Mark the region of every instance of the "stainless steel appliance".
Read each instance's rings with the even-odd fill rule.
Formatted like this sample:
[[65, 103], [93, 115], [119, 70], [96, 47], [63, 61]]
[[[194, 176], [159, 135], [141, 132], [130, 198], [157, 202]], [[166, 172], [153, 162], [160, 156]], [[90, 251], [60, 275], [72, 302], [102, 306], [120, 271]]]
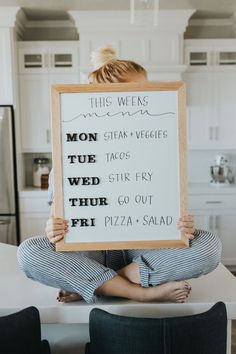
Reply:
[[15, 132], [14, 134], [14, 112], [12, 106], [0, 106], [0, 242], [16, 245], [19, 244], [19, 216], [18, 201], [17, 186], [16, 163]]
[[223, 155], [217, 155], [215, 159], [215, 165], [211, 166], [210, 168], [211, 176], [212, 178], [211, 183], [215, 184], [226, 185], [234, 182], [234, 178], [231, 167], [228, 165], [228, 161], [226, 157]]

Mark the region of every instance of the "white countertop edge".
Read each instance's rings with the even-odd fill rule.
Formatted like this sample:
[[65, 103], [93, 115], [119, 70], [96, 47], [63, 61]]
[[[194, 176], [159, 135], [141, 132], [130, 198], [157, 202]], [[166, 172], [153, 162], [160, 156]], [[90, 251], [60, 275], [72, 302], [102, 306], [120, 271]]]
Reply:
[[[218, 195], [225, 194], [225, 195], [230, 194], [236, 194], [236, 184], [228, 185], [227, 186], [221, 185], [212, 185], [209, 183], [190, 183], [188, 186], [188, 191], [189, 195], [200, 194], [214, 194]], [[47, 189], [43, 189], [31, 187], [27, 187], [20, 191], [19, 192], [19, 196], [23, 198], [24, 197], [46, 197], [47, 195]]]
[[189, 195], [194, 194], [214, 194], [218, 195], [225, 194], [236, 194], [236, 184], [228, 185], [216, 185], [208, 183], [191, 183], [188, 185], [188, 189]]
[[[137, 317], [155, 318], [178, 317], [199, 314], [209, 310], [212, 306], [221, 299], [217, 299], [214, 301], [193, 303], [189, 302], [184, 304], [154, 303], [138, 303], [127, 300], [115, 301], [110, 300], [103, 304], [86, 304], [83, 300], [83, 303], [76, 302], [56, 305], [55, 307], [33, 304], [28, 306], [35, 306], [39, 310], [41, 322], [43, 324], [85, 324], [89, 323], [89, 314], [93, 308], [98, 308], [113, 314], [124, 316]], [[236, 320], [236, 303], [222, 301], [225, 303], [227, 311], [227, 316], [228, 320]], [[0, 308], [0, 315], [5, 316], [17, 312], [26, 307], [27, 306], [19, 307], [10, 307]]]
[[27, 187], [22, 190], [19, 191], [19, 196], [23, 198], [24, 197], [38, 197], [42, 196], [43, 197], [47, 196], [48, 192], [48, 190], [47, 189], [43, 189], [31, 187]]

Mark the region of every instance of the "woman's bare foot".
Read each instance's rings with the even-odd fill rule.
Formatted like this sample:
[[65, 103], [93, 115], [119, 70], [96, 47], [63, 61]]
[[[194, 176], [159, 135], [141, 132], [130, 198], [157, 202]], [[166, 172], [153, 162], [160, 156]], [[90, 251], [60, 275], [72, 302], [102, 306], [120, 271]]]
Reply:
[[181, 303], [185, 302], [191, 290], [191, 287], [189, 283], [185, 281], [174, 281], [170, 282], [155, 286], [151, 287], [145, 289], [144, 297], [143, 301], [153, 301], [170, 302], [174, 302]]
[[60, 302], [69, 303], [67, 302], [79, 301], [84, 299], [79, 295], [79, 294], [66, 291], [61, 289], [58, 294], [57, 300]]
[[140, 285], [130, 281], [128, 279], [124, 278], [117, 274], [117, 275], [110, 279], [106, 281], [96, 289], [95, 293], [104, 296], [113, 296], [125, 298], [136, 301], [145, 302], [155, 301], [159, 302], [163, 301], [174, 302], [185, 302], [191, 290], [190, 284], [186, 281], [174, 281], [159, 285], [145, 288]]

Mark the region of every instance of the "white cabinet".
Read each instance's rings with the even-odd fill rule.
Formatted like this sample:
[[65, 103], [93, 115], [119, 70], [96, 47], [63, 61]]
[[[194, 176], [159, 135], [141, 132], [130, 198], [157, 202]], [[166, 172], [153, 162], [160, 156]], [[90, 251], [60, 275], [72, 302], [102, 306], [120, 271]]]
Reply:
[[185, 64], [192, 68], [199, 67], [209, 67], [212, 62], [212, 56], [208, 46], [202, 44], [202, 46], [198, 47], [193, 44], [191, 47], [191, 44], [187, 46], [188, 42], [189, 41], [185, 41]]
[[50, 151], [50, 110], [49, 112], [50, 103], [48, 79], [47, 75], [31, 74], [33, 75], [21, 75], [19, 83], [20, 87], [21, 128], [22, 136], [22, 149], [24, 152], [33, 151]]
[[183, 77], [186, 83], [187, 93], [187, 99], [188, 113], [187, 117], [188, 121], [188, 140], [189, 148], [196, 149], [236, 149], [236, 102], [235, 98], [236, 86], [236, 71], [228, 72], [186, 72]]
[[213, 118], [214, 116], [212, 112], [214, 108], [211, 87], [212, 89], [211, 78], [211, 74], [201, 73], [184, 73], [184, 79], [186, 83], [187, 101], [187, 108], [188, 144], [190, 148], [199, 148], [203, 149], [210, 146], [213, 136], [213, 125], [214, 127]]
[[200, 210], [190, 209], [192, 214], [193, 216], [194, 214], [195, 224], [197, 229], [208, 230], [210, 230], [209, 225], [209, 216], [205, 211], [204, 214], [202, 210]]
[[199, 210], [191, 209], [191, 213], [195, 216], [196, 227], [199, 229], [208, 230], [220, 237], [222, 244], [222, 262], [224, 265], [235, 266], [236, 264], [236, 210], [219, 210], [217, 211], [213, 209], [211, 210]]
[[30, 237], [35, 236], [41, 236], [45, 235], [45, 226], [50, 214], [50, 207], [47, 202], [47, 192], [37, 191], [25, 191], [20, 193], [20, 215], [21, 237], [21, 242]]
[[222, 251], [222, 262], [226, 265], [236, 265], [236, 193], [234, 192], [233, 194], [221, 195], [214, 194], [197, 195], [191, 194], [189, 198], [190, 211], [195, 217], [196, 224], [196, 228], [208, 230], [216, 234], [220, 237], [223, 246]]
[[51, 85], [56, 84], [65, 84], [78, 83], [79, 79], [78, 70], [78, 44], [73, 42], [75, 48], [69, 48], [66, 41], [65, 48], [60, 44], [52, 42], [40, 42], [39, 44], [25, 43], [20, 42], [19, 55], [19, 91], [20, 103], [22, 152], [51, 152], [50, 131], [50, 113]]
[[48, 73], [52, 72], [57, 73], [71, 73], [75, 72], [78, 68], [78, 48], [68, 47], [67, 43], [60, 44], [47, 42], [41, 42], [38, 45], [29, 41], [27, 44], [20, 42], [19, 47], [19, 72], [23, 74], [32, 73]]
[[219, 72], [214, 77], [214, 81], [216, 92], [216, 105], [217, 113], [216, 117], [218, 121], [217, 122], [215, 146], [222, 147], [236, 148], [236, 72]]
[[185, 45], [185, 63], [191, 71], [202, 70], [221, 70], [222, 68], [231, 70], [234, 65], [236, 69], [236, 39], [195, 39], [193, 40], [185, 40], [184, 47]]
[[222, 215], [221, 213], [217, 213], [213, 215], [215, 222], [216, 233], [219, 235], [223, 244], [222, 253], [222, 260], [225, 265], [236, 265], [236, 209], [231, 211], [230, 210], [224, 211], [222, 209]]
[[51, 152], [50, 123], [51, 125], [50, 116], [50, 110], [51, 85], [56, 84], [61, 84], [78, 83], [77, 75], [71, 74], [32, 74], [28, 75], [20, 75], [20, 102], [21, 124], [21, 136], [22, 152]]
[[187, 86], [188, 125], [188, 137], [189, 148], [196, 149], [236, 149], [236, 102], [235, 98], [236, 86], [236, 39], [229, 39], [219, 40], [212, 40], [185, 40], [185, 63], [187, 66], [187, 71], [183, 76]]

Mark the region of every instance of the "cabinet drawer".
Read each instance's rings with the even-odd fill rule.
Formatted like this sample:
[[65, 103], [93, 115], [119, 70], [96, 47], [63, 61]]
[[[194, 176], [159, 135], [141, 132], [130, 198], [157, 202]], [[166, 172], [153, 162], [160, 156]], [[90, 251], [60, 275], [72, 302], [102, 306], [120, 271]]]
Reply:
[[20, 212], [23, 213], [27, 212], [28, 213], [50, 213], [50, 207], [48, 204], [47, 199], [46, 197], [34, 198], [36, 197], [29, 198], [31, 197], [27, 197], [25, 198], [20, 198]]
[[219, 195], [221, 196], [213, 195], [190, 195], [189, 198], [189, 208], [192, 209], [205, 209], [203, 210], [212, 209], [210, 210], [215, 209], [215, 210], [220, 209], [226, 209], [224, 208], [231, 209], [236, 209], [236, 194], [234, 195]]

